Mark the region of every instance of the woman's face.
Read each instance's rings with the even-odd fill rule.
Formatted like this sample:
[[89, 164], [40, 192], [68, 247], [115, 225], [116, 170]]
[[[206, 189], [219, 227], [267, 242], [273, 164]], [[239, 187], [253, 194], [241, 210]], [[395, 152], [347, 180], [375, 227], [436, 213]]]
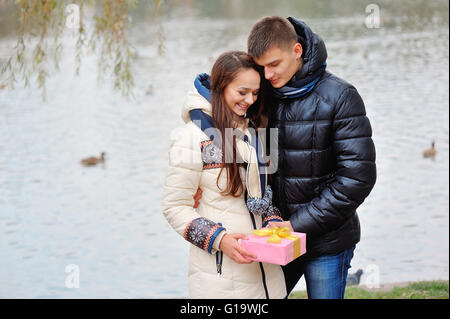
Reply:
[[258, 97], [260, 86], [260, 77], [257, 71], [253, 69], [242, 69], [238, 73], [233, 81], [227, 85], [224, 91], [224, 97], [227, 107], [231, 109], [232, 112], [239, 116], [244, 116], [248, 108], [255, 102]]

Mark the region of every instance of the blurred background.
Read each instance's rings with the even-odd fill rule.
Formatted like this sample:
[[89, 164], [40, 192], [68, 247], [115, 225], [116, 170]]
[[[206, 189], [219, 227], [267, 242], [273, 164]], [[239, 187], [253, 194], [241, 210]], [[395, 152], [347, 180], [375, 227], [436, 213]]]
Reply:
[[[36, 75], [30, 76], [28, 87], [19, 80], [10, 91], [6, 79], [0, 78], [0, 279], [0, 298], [187, 298], [187, 273], [188, 243], [172, 230], [162, 215], [161, 202], [167, 164], [170, 131], [183, 125], [180, 114], [186, 93], [198, 73], [209, 72], [215, 59], [224, 51], [234, 49], [246, 51], [247, 36], [253, 23], [263, 15], [293, 16], [305, 21], [324, 39], [328, 51], [327, 70], [355, 85], [364, 100], [373, 131], [377, 154], [378, 179], [373, 191], [359, 209], [362, 237], [356, 248], [350, 273], [362, 268], [361, 285], [449, 278], [449, 2], [444, 0], [354, 1], [221, 0], [140, 1], [128, 12], [130, 27], [125, 34], [133, 55], [129, 65], [134, 85], [128, 98], [113, 88], [114, 73], [105, 72], [102, 82], [97, 81], [102, 56], [98, 51], [85, 49], [79, 67], [79, 75], [75, 77], [77, 31], [66, 26], [61, 34], [59, 69], [48, 67], [44, 100], [42, 84]], [[0, 62], [5, 63], [15, 52], [20, 26], [15, 1], [1, 1], [0, 6]], [[104, 162], [91, 167], [81, 165], [80, 160], [89, 156], [100, 156], [101, 151], [106, 153]], [[76, 265], [80, 288], [72, 288], [66, 281], [74, 274], [67, 265]], [[86, 32], [93, 30], [93, 9], [84, 8]], [[424, 158], [422, 154], [434, 139], [437, 152], [433, 158]], [[379, 25], [368, 22], [374, 6], [379, 9]], [[295, 289], [306, 289], [303, 278]], [[32, 37], [29, 47], [38, 41]]]

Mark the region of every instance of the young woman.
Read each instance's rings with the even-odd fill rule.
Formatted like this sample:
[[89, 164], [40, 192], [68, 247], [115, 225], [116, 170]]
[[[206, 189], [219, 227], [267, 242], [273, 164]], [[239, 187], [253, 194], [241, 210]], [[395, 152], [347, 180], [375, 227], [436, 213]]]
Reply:
[[[251, 58], [245, 52], [231, 51], [221, 55], [214, 64], [210, 76], [203, 74], [197, 76], [193, 89], [189, 91], [182, 113], [182, 117], [186, 124], [172, 141], [163, 202], [163, 213], [170, 225], [191, 244], [189, 262], [189, 298], [284, 298], [286, 294], [284, 276], [280, 266], [265, 263], [253, 262], [250, 258], [255, 256], [248, 252], [239, 245], [239, 240], [244, 238], [254, 230], [262, 227], [272, 220], [282, 220], [277, 209], [271, 206], [271, 189], [265, 186], [259, 173], [255, 140], [249, 129], [249, 122], [257, 127], [263, 124], [263, 106], [260, 89], [263, 78]], [[261, 215], [251, 207], [252, 214], [246, 204], [246, 197], [251, 201], [256, 198], [256, 204], [267, 203]], [[194, 196], [199, 188], [203, 191], [198, 207], [194, 208]], [[230, 138], [230, 129], [234, 129], [233, 134], [237, 138]]]

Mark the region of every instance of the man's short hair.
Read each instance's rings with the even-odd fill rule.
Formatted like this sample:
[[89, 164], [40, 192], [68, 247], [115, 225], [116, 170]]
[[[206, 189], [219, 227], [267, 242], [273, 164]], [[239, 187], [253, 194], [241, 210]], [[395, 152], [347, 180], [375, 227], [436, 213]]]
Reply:
[[250, 32], [247, 43], [248, 49], [248, 53], [255, 58], [258, 58], [265, 54], [265, 52], [273, 47], [278, 47], [281, 49], [289, 49], [291, 45], [299, 41], [295, 30], [292, 24], [285, 18], [278, 16], [266, 16], [257, 21], [253, 26]]

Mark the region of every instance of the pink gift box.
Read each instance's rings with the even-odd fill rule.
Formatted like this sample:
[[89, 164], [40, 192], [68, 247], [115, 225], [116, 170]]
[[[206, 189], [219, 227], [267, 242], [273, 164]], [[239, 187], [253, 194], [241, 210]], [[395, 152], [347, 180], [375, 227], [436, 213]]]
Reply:
[[[257, 236], [253, 234], [249, 234], [247, 240], [241, 240], [241, 246], [253, 254], [257, 255], [256, 259], [248, 257], [251, 260], [280, 265], [285, 265], [294, 260], [294, 241], [289, 239], [281, 238], [281, 243], [267, 243], [268, 236]], [[290, 234], [300, 238], [300, 254], [298, 257], [306, 253], [306, 234], [304, 233], [291, 232]]]

